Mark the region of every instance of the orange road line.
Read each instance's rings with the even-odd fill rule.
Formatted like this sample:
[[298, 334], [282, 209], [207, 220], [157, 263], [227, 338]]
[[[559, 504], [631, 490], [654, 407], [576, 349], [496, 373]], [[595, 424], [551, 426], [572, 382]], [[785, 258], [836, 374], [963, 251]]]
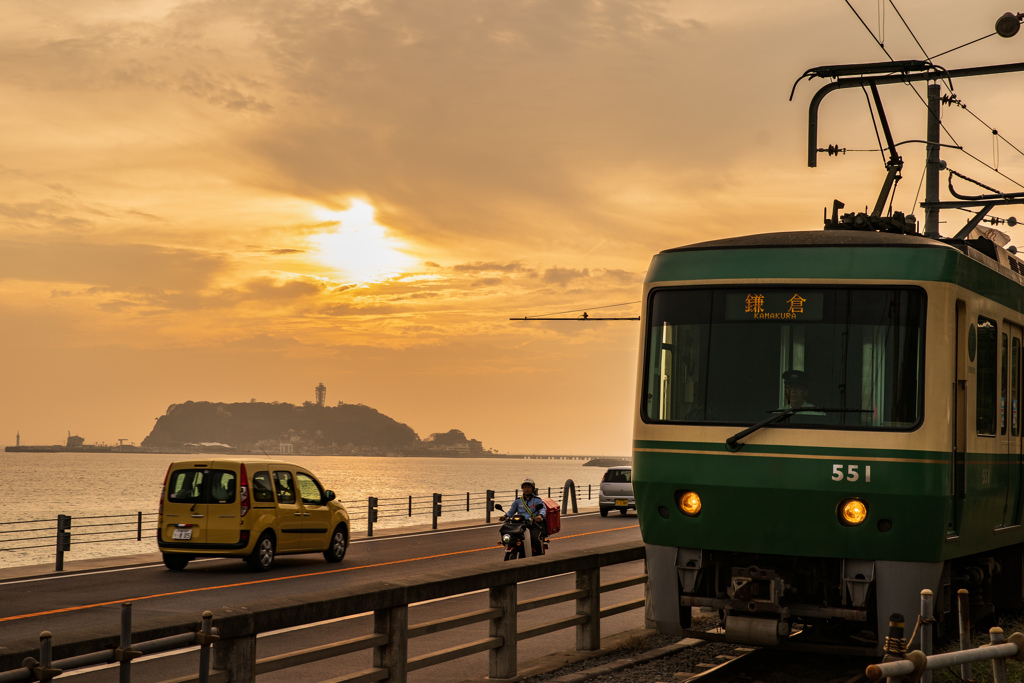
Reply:
[[[274, 582], [312, 577], [362, 569], [375, 568], [417, 561], [434, 559], [489, 550], [499, 549], [500, 545], [481, 548], [451, 552], [415, 558], [410, 558], [380, 563], [349, 567], [304, 574], [263, 579], [238, 583], [190, 589], [90, 604], [56, 609], [26, 614], [0, 617], [0, 622], [78, 611], [91, 608], [165, 597], [222, 589], [257, 585]], [[563, 540], [601, 533], [638, 528], [639, 524], [570, 535], [550, 540]]]

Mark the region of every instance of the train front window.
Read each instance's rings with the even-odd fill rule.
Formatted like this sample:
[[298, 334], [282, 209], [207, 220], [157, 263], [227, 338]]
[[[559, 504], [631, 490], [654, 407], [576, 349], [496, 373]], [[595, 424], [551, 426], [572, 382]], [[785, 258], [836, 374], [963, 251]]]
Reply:
[[668, 289], [654, 291], [649, 306], [643, 418], [649, 422], [753, 424], [781, 409], [796, 408], [796, 412], [778, 425], [817, 425], [852, 428], [907, 429], [917, 424], [922, 414], [925, 295], [917, 288], [866, 288], [782, 287], [774, 286]]

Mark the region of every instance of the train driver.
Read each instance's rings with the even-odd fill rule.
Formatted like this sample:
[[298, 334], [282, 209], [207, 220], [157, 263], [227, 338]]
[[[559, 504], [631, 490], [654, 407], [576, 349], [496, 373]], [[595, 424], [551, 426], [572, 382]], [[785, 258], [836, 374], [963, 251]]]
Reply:
[[817, 407], [807, 400], [809, 392], [810, 376], [806, 372], [799, 370], [788, 370], [781, 375], [785, 385], [784, 395], [785, 399], [784, 408], [795, 408], [802, 409], [800, 414], [809, 415], [825, 415], [819, 411], [810, 411], [806, 409]]

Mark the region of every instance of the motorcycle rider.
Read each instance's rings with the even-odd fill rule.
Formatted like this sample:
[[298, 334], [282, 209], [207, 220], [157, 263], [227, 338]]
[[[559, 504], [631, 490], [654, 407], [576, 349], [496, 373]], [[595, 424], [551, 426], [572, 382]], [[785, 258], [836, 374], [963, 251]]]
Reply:
[[530, 532], [532, 551], [533, 556], [542, 554], [541, 535], [545, 528], [547, 511], [543, 500], [535, 494], [536, 485], [531, 478], [525, 478], [521, 484], [522, 496], [513, 502], [501, 520], [511, 517], [518, 513], [531, 522], [528, 527]]

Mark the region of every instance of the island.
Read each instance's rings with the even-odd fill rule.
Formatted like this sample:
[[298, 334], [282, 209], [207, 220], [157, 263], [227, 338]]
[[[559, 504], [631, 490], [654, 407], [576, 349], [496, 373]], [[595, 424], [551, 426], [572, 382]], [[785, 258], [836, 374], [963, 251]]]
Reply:
[[284, 455], [341, 455], [456, 456], [477, 457], [494, 454], [484, 449], [481, 441], [467, 438], [461, 430], [453, 429], [421, 439], [412, 428], [366, 405], [340, 402], [333, 407], [311, 402], [300, 404], [252, 401], [239, 403], [192, 401], [170, 405], [141, 444], [143, 450], [151, 452], [188, 452]]

